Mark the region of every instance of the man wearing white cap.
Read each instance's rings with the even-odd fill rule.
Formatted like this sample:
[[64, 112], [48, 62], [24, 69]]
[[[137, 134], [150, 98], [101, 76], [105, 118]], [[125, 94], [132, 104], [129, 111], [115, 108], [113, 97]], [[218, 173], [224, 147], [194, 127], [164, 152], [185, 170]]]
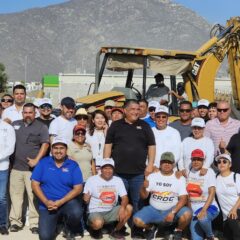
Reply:
[[38, 100], [38, 110], [40, 114], [40, 116], [36, 118], [38, 120], [45, 124], [49, 129], [50, 124], [54, 119], [52, 115], [51, 116], [52, 110], [52, 103], [50, 99], [46, 98], [43, 98]]
[[83, 182], [82, 173], [77, 162], [70, 160], [67, 156], [67, 140], [61, 137], [57, 137], [53, 139], [51, 152], [53, 156], [48, 156], [40, 160], [38, 164], [35, 168], [31, 176], [33, 193], [34, 192], [39, 200], [39, 234], [40, 240], [46, 240], [55, 239], [56, 235], [56, 228], [58, 219], [65, 217], [65, 221], [68, 231], [69, 229], [67, 239], [74, 239], [75, 236], [81, 235], [81, 231], [82, 207], [81, 201], [77, 198], [82, 191], [82, 186]]
[[206, 123], [209, 120], [208, 115], [208, 113], [209, 101], [205, 99], [200, 99], [202, 100], [199, 100], [197, 104], [197, 108], [199, 113], [199, 116], [205, 120]]
[[201, 118], [194, 118], [191, 124], [193, 137], [188, 137], [183, 140], [182, 145], [181, 157], [178, 165], [179, 169], [183, 172], [184, 175], [186, 175], [186, 170], [189, 170], [191, 167], [191, 154], [194, 149], [200, 149], [204, 152], [205, 156], [205, 159], [203, 167], [200, 171], [202, 175], [206, 174], [208, 168], [209, 168], [213, 161], [214, 155], [214, 147], [213, 143], [211, 139], [207, 137], [204, 137], [203, 132], [204, 134], [205, 123], [203, 119]]
[[160, 106], [156, 108], [155, 113], [156, 127], [152, 128], [155, 137], [156, 145], [156, 153], [154, 165], [157, 168], [159, 168], [161, 155], [165, 152], [172, 152], [174, 155], [176, 163], [179, 161], [180, 157], [181, 142], [181, 138], [179, 132], [175, 129], [167, 125], [168, 121], [169, 111], [167, 107], [162, 105], [158, 105]]
[[105, 100], [104, 108], [104, 112], [105, 112], [107, 116], [109, 121], [108, 123], [110, 124], [111, 122], [111, 112], [113, 108], [114, 106], [115, 108], [115, 104], [114, 100], [107, 100], [106, 102]]
[[[124, 237], [119, 230], [123, 227], [132, 214], [132, 207], [128, 203], [128, 199], [126, 190], [123, 181], [118, 177], [113, 175], [114, 173], [114, 161], [111, 159], [103, 159], [100, 163], [101, 169], [101, 174], [90, 177], [87, 181], [84, 188], [84, 198], [85, 202], [89, 204], [88, 208], [89, 210], [88, 223], [91, 228], [91, 232], [92, 238], [100, 239], [102, 236], [101, 230], [104, 224], [117, 221], [118, 223], [115, 228], [111, 235], [115, 239], [123, 239]], [[118, 205], [118, 195], [121, 199], [121, 205]]]

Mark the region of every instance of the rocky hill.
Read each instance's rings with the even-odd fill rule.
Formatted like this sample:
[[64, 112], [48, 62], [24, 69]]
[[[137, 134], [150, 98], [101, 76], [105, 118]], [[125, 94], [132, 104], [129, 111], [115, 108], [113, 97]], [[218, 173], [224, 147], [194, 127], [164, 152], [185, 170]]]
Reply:
[[84, 69], [88, 72], [94, 72], [95, 62], [95, 55], [100, 46], [107, 45], [124, 45], [160, 48], [193, 50], [197, 48], [209, 38], [209, 34], [210, 26], [208, 22], [194, 12], [184, 7], [169, 0], [153, 0], [149, 1], [143, 0], [71, 0], [65, 3], [47, 7], [28, 10], [20, 13], [8, 14], [0, 14], [0, 62], [4, 63], [11, 81], [17, 81], [27, 79], [27, 81], [40, 81], [43, 74], [56, 74], [60, 72], [82, 72]]

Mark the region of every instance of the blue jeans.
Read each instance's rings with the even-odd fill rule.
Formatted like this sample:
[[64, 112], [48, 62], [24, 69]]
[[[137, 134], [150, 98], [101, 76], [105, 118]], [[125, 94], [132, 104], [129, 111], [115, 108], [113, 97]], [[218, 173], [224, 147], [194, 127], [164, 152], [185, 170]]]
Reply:
[[[150, 205], [144, 207], [133, 216], [134, 218], [138, 218], [142, 220], [144, 223], [145, 224], [159, 224], [163, 222], [167, 215], [171, 212], [173, 208], [172, 208], [168, 210], [158, 210]], [[186, 212], [191, 212], [191, 210], [187, 207], [182, 207], [177, 213], [174, 218], [173, 223], [178, 221], [179, 218]]]
[[65, 222], [68, 230], [72, 233], [81, 233], [82, 231], [81, 221], [83, 213], [82, 206], [82, 204], [80, 200], [75, 198], [61, 206], [57, 211], [49, 211], [46, 209], [40, 209], [39, 212], [39, 236], [40, 240], [50, 240], [55, 239], [57, 222], [59, 218], [64, 217]]
[[206, 237], [213, 237], [212, 225], [212, 221], [218, 216], [219, 212], [218, 211], [214, 213], [207, 212], [207, 216], [204, 219], [198, 220], [196, 216], [193, 217], [190, 226], [190, 228], [192, 239], [197, 240], [203, 240], [206, 234]]
[[122, 179], [131, 201], [133, 208], [133, 213], [137, 212], [140, 209], [144, 206], [144, 202], [140, 199], [140, 189], [144, 181], [144, 174], [138, 174], [140, 175], [132, 174], [118, 174], [118, 176]]
[[0, 227], [7, 227], [7, 193], [6, 195], [7, 191], [8, 176], [9, 170], [2, 170], [4, 171], [0, 171]]

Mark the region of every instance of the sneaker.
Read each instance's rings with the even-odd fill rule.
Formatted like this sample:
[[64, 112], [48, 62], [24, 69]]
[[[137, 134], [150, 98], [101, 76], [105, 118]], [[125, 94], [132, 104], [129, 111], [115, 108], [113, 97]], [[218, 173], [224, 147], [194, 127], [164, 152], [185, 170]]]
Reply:
[[125, 237], [130, 235], [131, 234], [126, 231], [127, 229], [124, 225], [119, 231], [121, 234], [125, 236]]
[[155, 239], [158, 231], [158, 227], [155, 225], [154, 225], [150, 228], [152, 229], [147, 230], [146, 240], [147, 239], [148, 240]]
[[210, 240], [214, 240], [215, 239], [213, 235], [212, 237], [208, 237], [205, 239]]
[[175, 230], [173, 235], [173, 239], [176, 240], [182, 240], [182, 231], [177, 231]]
[[110, 239], [123, 240], [125, 239], [125, 236], [119, 231], [115, 231], [117, 230], [113, 231], [110, 235]]
[[0, 227], [0, 234], [3, 235], [8, 235], [9, 233], [7, 228], [3, 226], [4, 227]]
[[15, 224], [14, 224], [10, 226], [10, 232], [17, 232], [21, 230], [23, 228]]
[[91, 230], [90, 234], [92, 239], [102, 239], [103, 237], [102, 231], [100, 230]]
[[30, 229], [33, 235], [34, 234], [38, 234], [39, 232], [38, 228], [37, 227], [34, 227], [30, 228]]

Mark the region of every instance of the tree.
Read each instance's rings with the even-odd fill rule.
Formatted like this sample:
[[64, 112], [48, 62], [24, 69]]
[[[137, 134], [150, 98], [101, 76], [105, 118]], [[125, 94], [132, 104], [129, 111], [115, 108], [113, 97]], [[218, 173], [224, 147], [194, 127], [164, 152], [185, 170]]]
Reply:
[[0, 63], [0, 93], [3, 92], [5, 92], [7, 89], [7, 81], [8, 77], [6, 73], [5, 72], [5, 68], [4, 64]]

